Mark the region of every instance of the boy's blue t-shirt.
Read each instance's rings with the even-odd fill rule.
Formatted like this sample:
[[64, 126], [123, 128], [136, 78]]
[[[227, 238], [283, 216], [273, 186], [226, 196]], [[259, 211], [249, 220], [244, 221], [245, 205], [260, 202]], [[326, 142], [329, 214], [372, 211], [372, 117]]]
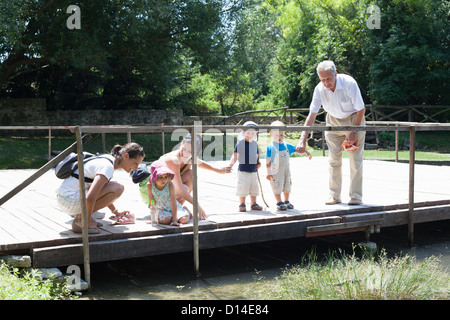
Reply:
[[239, 163], [238, 170], [246, 172], [256, 172], [257, 170], [256, 168], [258, 160], [258, 146], [256, 141], [248, 142], [244, 140], [239, 140], [235, 147], [234, 152], [237, 152], [239, 156], [238, 159]]
[[283, 141], [282, 145], [277, 143], [273, 141], [267, 146], [266, 153], [266, 159], [270, 159], [270, 160], [273, 164], [274, 158], [275, 160], [276, 151], [281, 151], [288, 150], [289, 154], [290, 155], [296, 151], [296, 146], [290, 144]]

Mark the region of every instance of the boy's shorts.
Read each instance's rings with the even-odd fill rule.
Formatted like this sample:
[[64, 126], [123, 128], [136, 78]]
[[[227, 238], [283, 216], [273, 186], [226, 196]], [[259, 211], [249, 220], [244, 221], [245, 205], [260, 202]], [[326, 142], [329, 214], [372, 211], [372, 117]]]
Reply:
[[280, 166], [278, 171], [273, 176], [273, 180], [270, 181], [271, 186], [274, 194], [280, 194], [283, 192], [291, 192], [291, 185], [292, 185], [290, 169], [289, 166]]
[[238, 178], [236, 194], [239, 197], [246, 197], [247, 195], [254, 196], [258, 196], [259, 194], [259, 189], [257, 177], [257, 173], [255, 172], [250, 172], [238, 171]]

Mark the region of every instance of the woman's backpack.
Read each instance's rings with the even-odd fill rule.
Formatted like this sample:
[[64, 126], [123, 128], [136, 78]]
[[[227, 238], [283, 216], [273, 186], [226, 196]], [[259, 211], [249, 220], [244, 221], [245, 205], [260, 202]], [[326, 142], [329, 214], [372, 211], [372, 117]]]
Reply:
[[[60, 162], [55, 168], [55, 175], [61, 179], [65, 179], [72, 176], [78, 179], [79, 178], [78, 174], [73, 173], [78, 169], [78, 155], [75, 153], [70, 153], [67, 157]], [[94, 154], [87, 152], [83, 152], [83, 161], [84, 165], [88, 161], [99, 158], [104, 158], [109, 160], [114, 165], [113, 161], [109, 158], [102, 155]], [[86, 177], [84, 177], [85, 182], [92, 183], [93, 179]]]

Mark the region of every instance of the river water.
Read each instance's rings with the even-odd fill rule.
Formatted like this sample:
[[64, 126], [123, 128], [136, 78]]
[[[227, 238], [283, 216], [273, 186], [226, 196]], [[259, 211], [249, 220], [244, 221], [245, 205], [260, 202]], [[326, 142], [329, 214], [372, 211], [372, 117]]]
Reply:
[[[351, 254], [354, 244], [364, 240], [364, 234], [362, 232], [314, 238], [298, 238], [200, 251], [200, 278], [194, 275], [193, 257], [192, 252], [148, 257], [91, 264], [91, 276], [92, 290], [80, 298], [90, 300], [112, 300], [116, 299], [135, 300], [240, 300], [250, 299], [252, 287], [260, 281], [269, 282], [281, 275], [284, 269], [301, 262], [302, 257], [313, 249], [319, 255], [327, 255], [331, 250], [339, 249]], [[380, 229], [381, 233], [371, 235], [371, 241], [377, 243], [378, 249], [384, 248], [389, 256], [401, 254], [415, 256], [418, 261], [433, 255], [439, 257], [443, 266], [450, 273], [450, 219], [438, 222], [415, 224], [415, 245], [411, 249], [408, 245], [407, 226]]]

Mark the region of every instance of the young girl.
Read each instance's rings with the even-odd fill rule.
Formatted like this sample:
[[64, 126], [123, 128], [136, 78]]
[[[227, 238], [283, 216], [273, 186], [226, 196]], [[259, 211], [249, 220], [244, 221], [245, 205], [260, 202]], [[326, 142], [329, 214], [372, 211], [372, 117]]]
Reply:
[[158, 210], [158, 222], [161, 224], [169, 224], [175, 226], [189, 222], [190, 214], [176, 199], [175, 187], [171, 180], [174, 178], [174, 174], [172, 170], [170, 170], [164, 161], [156, 160], [158, 161], [153, 162], [150, 168], [150, 174], [147, 185], [148, 200], [149, 205], [153, 199]]
[[[158, 159], [164, 162], [174, 174], [173, 183], [175, 188], [177, 201], [183, 205], [186, 201], [193, 204], [193, 198], [191, 194], [193, 186], [192, 163], [191, 136], [188, 133], [180, 144], [179, 148], [163, 155]], [[230, 169], [226, 167], [222, 168], [217, 168], [204, 161], [199, 158], [202, 150], [202, 139], [200, 135], [198, 135], [195, 140], [197, 145], [197, 155], [193, 156], [197, 158], [198, 168], [206, 169], [220, 174], [231, 173]], [[208, 219], [206, 214], [199, 202], [198, 208], [199, 219]]]
[[[98, 226], [101, 226], [92, 217], [92, 213], [107, 206], [119, 219], [128, 219], [130, 216], [128, 211], [119, 212], [113, 203], [123, 194], [124, 186], [118, 182], [114, 181], [110, 181], [113, 176], [114, 170], [123, 169], [127, 172], [137, 168], [142, 161], [145, 155], [142, 147], [136, 143], [129, 143], [123, 146], [117, 145], [111, 150], [111, 154], [101, 158], [91, 160], [84, 165], [84, 176], [93, 179], [93, 183], [85, 183], [86, 189], [86, 204], [88, 223], [88, 233], [99, 233]], [[77, 233], [82, 233], [81, 212], [79, 180], [72, 176], [63, 181], [57, 192], [57, 202], [59, 207], [67, 213], [76, 215], [72, 223], [72, 230]], [[78, 170], [73, 173], [77, 174]]]

